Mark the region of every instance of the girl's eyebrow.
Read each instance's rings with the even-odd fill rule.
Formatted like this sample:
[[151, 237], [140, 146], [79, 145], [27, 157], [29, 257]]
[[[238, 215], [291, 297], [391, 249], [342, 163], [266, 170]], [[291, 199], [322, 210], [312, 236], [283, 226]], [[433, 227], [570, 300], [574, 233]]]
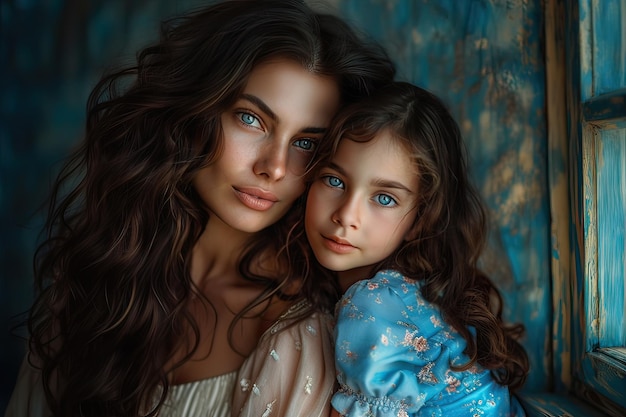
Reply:
[[[280, 121], [279, 117], [275, 113], [262, 99], [254, 95], [250, 94], [243, 93], [240, 98], [250, 102], [256, 106], [264, 113], [268, 115], [274, 122], [279, 123]], [[324, 127], [307, 127], [302, 129], [302, 133], [316, 134], [321, 133], [325, 133], [328, 129]]]
[[400, 182], [396, 181], [389, 180], [382, 178], [378, 178], [373, 181], [372, 180], [372, 185], [383, 188], [389, 188], [403, 190], [411, 194], [414, 192]]
[[[386, 179], [382, 178], [376, 178], [370, 183], [374, 186], [384, 188], [389, 188], [394, 189], [403, 190], [411, 194], [415, 193], [409, 188], [400, 182]], [[350, 177], [346, 171], [340, 166], [334, 162], [331, 161], [327, 166], [327, 167], [336, 171], [342, 175], [346, 177]]]

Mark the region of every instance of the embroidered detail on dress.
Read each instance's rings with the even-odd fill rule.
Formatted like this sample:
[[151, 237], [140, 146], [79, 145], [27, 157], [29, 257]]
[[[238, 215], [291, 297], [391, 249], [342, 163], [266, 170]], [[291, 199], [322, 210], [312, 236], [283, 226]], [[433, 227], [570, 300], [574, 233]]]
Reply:
[[318, 335], [316, 330], [312, 325], [308, 324], [306, 327], [307, 331], [313, 335], [314, 336]]
[[253, 384], [252, 391], [256, 396], [260, 395], [260, 391], [259, 387], [255, 384]]
[[312, 377], [307, 375], [306, 379], [306, 383], [304, 389], [304, 390], [306, 394], [311, 394], [312, 386]]
[[461, 384], [460, 380], [450, 373], [450, 371], [447, 371], [444, 380], [448, 386], [447, 385], [446, 390], [449, 394], [453, 393], [456, 393]]
[[284, 319], [288, 318], [295, 313], [304, 309], [311, 305], [310, 304], [307, 299], [303, 299], [290, 307], [287, 311], [280, 316], [270, 329], [270, 334], [275, 334], [285, 326]]
[[240, 380], [240, 385], [242, 392], [244, 392], [248, 391], [250, 385], [250, 381], [248, 379], [244, 378]]
[[414, 333], [412, 333], [407, 330], [406, 329], [404, 339], [401, 345], [411, 347], [418, 352], [423, 352], [427, 351], [430, 347], [427, 339], [421, 336], [414, 337]]
[[301, 341], [297, 340], [299, 341], [295, 341], [295, 348], [297, 351], [301, 351], [302, 349], [302, 345]]
[[432, 371], [434, 364], [435, 363], [431, 362], [427, 364], [419, 371], [419, 372], [417, 376], [420, 382], [423, 383], [427, 383], [434, 384], [438, 383], [438, 379], [434, 374]]
[[337, 350], [342, 353], [341, 357], [340, 358], [338, 354], [336, 360], [343, 362], [348, 362], [355, 361], [358, 357], [358, 355], [351, 351], [350, 348], [350, 342], [348, 341], [344, 341], [340, 344], [342, 345], [337, 346]]
[[270, 355], [275, 361], [279, 361], [279, 356], [277, 352], [273, 349], [270, 351]]
[[271, 415], [274, 403], [277, 401], [275, 400], [266, 405], [266, 409], [262, 415], [261, 417], [268, 417]]
[[[411, 329], [415, 332], [419, 332], [419, 328], [414, 324], [409, 322], [399, 320], [395, 322], [397, 325]], [[392, 332], [391, 331], [389, 327], [387, 328], [388, 332]]]

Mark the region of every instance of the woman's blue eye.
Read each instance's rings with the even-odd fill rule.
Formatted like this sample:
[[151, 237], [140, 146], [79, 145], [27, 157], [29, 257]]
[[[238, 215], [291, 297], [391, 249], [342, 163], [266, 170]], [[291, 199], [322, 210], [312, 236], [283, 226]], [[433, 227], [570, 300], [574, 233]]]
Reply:
[[297, 139], [294, 144], [299, 147], [305, 150], [311, 150], [314, 148], [315, 144], [314, 140], [308, 139]]
[[378, 194], [376, 197], [376, 201], [383, 206], [389, 207], [390, 206], [395, 206], [397, 203], [393, 198], [388, 195], [384, 194]]
[[323, 177], [322, 178], [327, 185], [333, 188], [344, 188], [344, 184], [338, 177], [328, 175]]
[[255, 127], [260, 127], [260, 124], [258, 118], [253, 115], [249, 113], [244, 112], [240, 112], [239, 115], [240, 120], [245, 124], [248, 125]]

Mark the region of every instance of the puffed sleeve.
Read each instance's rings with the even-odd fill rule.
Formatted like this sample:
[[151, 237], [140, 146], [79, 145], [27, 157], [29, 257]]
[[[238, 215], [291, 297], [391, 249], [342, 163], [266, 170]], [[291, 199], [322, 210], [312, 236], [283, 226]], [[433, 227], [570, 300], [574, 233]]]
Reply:
[[427, 305], [415, 302], [419, 298], [418, 287], [404, 280], [399, 274], [387, 275], [378, 273], [372, 280], [361, 281], [349, 288], [339, 304], [336, 328], [336, 362], [340, 387], [332, 401], [333, 407], [345, 416], [407, 416], [418, 412], [426, 402], [442, 390], [442, 386], [452, 381], [447, 380], [452, 351], [447, 347], [453, 339], [444, 326], [439, 326], [436, 317]]
[[332, 406], [344, 416], [403, 416], [418, 410], [425, 401], [428, 394], [426, 388], [418, 384], [415, 376], [429, 362], [414, 353], [419, 350], [420, 339], [410, 336], [406, 341], [403, 333], [412, 334], [418, 330], [408, 323], [399, 324], [406, 315], [406, 307], [402, 298], [390, 287], [376, 281], [361, 281], [350, 288], [343, 297], [338, 308], [336, 331], [336, 360], [340, 390], [333, 396]]
[[338, 307], [336, 328], [336, 363], [340, 387], [332, 400], [333, 407], [343, 415], [352, 417], [361, 416], [381, 417], [386, 416], [472, 416], [478, 413], [482, 416], [510, 416], [508, 389], [495, 383], [489, 371], [476, 364], [462, 372], [453, 371], [451, 365], [458, 366], [466, 364], [469, 358], [463, 353], [466, 346], [465, 339], [443, 320], [439, 309], [422, 297], [419, 284], [393, 271], [382, 271], [370, 280], [360, 281], [348, 289]]
[[335, 384], [335, 377], [332, 334], [332, 316], [326, 314], [316, 313], [290, 326], [282, 322], [265, 333], [254, 352], [244, 363], [240, 369], [233, 396], [233, 416], [266, 417], [305, 417], [328, 416], [330, 412], [330, 401]]
[[5, 417], [42, 417], [50, 415], [46, 399], [41, 380], [41, 375], [39, 371], [30, 365], [27, 358], [24, 359], [20, 368], [14, 389], [5, 412]]

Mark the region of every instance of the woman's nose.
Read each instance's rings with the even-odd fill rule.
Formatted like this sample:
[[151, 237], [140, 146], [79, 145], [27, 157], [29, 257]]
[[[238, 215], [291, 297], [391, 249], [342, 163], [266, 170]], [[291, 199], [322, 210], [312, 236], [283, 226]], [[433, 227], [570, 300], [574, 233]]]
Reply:
[[283, 141], [278, 140], [275, 137], [272, 141], [261, 149], [256, 162], [253, 168], [255, 174], [266, 177], [273, 181], [278, 181], [284, 178], [287, 170], [288, 154], [288, 145]]

